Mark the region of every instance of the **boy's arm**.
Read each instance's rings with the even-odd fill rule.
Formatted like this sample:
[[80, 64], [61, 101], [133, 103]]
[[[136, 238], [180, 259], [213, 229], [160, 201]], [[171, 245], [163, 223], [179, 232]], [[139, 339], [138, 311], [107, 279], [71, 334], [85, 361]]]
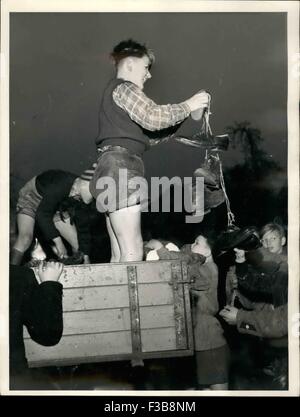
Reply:
[[58, 281], [63, 269], [63, 265], [56, 262], [50, 262], [45, 265], [41, 263], [38, 269], [38, 273], [41, 284], [34, 285], [28, 301], [27, 299], [24, 317], [24, 322], [32, 339], [41, 345], [50, 346], [57, 344], [62, 336], [63, 328], [62, 301], [62, 284], [58, 282]]
[[60, 204], [69, 194], [71, 188], [71, 184], [67, 176], [66, 178], [60, 178], [60, 181], [47, 186], [47, 188], [44, 192], [44, 194], [36, 213], [36, 221], [42, 232], [45, 239], [52, 240], [60, 235], [54, 224], [53, 217], [58, 209]]
[[168, 128], [184, 121], [189, 116], [191, 111], [189, 105], [184, 102], [177, 104], [158, 105], [152, 100], [147, 97], [141, 89], [134, 84], [128, 81], [127, 81], [117, 86], [113, 93], [113, 98], [116, 104], [126, 112], [132, 120], [145, 129], [152, 132]]

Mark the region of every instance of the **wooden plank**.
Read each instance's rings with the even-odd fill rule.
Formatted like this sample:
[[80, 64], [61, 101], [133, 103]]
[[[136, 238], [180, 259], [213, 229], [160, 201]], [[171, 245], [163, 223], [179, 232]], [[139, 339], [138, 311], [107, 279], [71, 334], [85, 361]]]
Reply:
[[[63, 336], [90, 333], [97, 333], [117, 331], [130, 330], [130, 315], [129, 308], [122, 308], [118, 309], [97, 310], [65, 312], [63, 317], [64, 323], [64, 329]], [[157, 306], [141, 307], [140, 311], [141, 327], [143, 329], [148, 329], [162, 327], [174, 326], [174, 314], [172, 305], [167, 305], [165, 306]], [[24, 330], [24, 338], [27, 339], [30, 337], [25, 327]]]
[[[97, 333], [130, 330], [130, 317], [129, 308], [121, 308], [119, 309], [97, 310], [65, 312], [63, 316], [64, 326], [63, 336], [90, 333]], [[24, 338], [28, 338], [30, 337], [26, 329], [24, 332]]]
[[139, 302], [140, 306], [151, 305], [156, 305], [173, 304], [174, 300], [172, 286], [169, 285], [169, 283], [164, 283], [142, 284], [140, 283], [138, 287], [139, 298]]
[[148, 306], [140, 307], [140, 323], [141, 329], [148, 329], [161, 327], [165, 327], [174, 326], [174, 312], [173, 305], [163, 305], [161, 306]]
[[[132, 353], [131, 338], [130, 330], [125, 332], [106, 333], [98, 334], [86, 335], [64, 336], [58, 345], [50, 347], [45, 347], [37, 344], [30, 339], [25, 339], [26, 356], [30, 367], [32, 363], [39, 363], [39, 366], [45, 366], [46, 363], [53, 365], [57, 360], [62, 364], [93, 362], [96, 357], [98, 362], [101, 357], [116, 355], [127, 355]], [[146, 330], [141, 330], [142, 348], [142, 352], [145, 353], [176, 350], [176, 344], [175, 327], [171, 328], [166, 328]], [[75, 362], [71, 362], [74, 358]]]
[[[43, 346], [39, 345], [30, 339], [25, 339], [26, 355], [28, 362], [38, 362], [59, 360], [62, 362], [65, 360], [79, 357], [93, 359], [91, 358], [109, 355], [131, 354], [132, 350], [131, 343], [131, 331], [123, 331], [121, 332], [115, 332], [67, 336], [63, 336], [60, 342], [55, 346]], [[176, 350], [176, 342], [175, 327], [165, 328], [141, 330], [142, 348], [142, 352], [156, 352], [161, 351]]]
[[129, 307], [128, 289], [126, 284], [126, 286], [99, 287], [79, 288], [71, 288], [64, 290], [63, 305], [64, 311], [84, 310], [114, 308], [120, 308]]
[[176, 344], [176, 340], [175, 327], [168, 327], [170, 328], [150, 329], [141, 331], [142, 348], [142, 352], [160, 351], [175, 350], [177, 349]]
[[170, 282], [171, 278], [170, 261], [165, 262], [157, 261], [152, 262], [137, 263], [137, 279], [139, 284], [141, 283]]
[[26, 355], [28, 361], [51, 361], [59, 359], [62, 360], [81, 357], [91, 359], [97, 356], [128, 354], [132, 352], [131, 339], [131, 331], [122, 331], [124, 332], [100, 333], [98, 334], [84, 335], [64, 336], [57, 345], [49, 347], [39, 345], [30, 339], [25, 339]]
[[88, 287], [93, 286], [100, 286], [123, 285], [127, 285], [127, 279], [126, 268], [124, 268], [124, 264], [113, 264], [113, 268], [111, 264], [101, 264], [99, 265], [88, 265], [66, 266], [64, 268], [60, 281], [63, 285], [64, 288]]
[[[120, 354], [116, 355], [105, 355], [90, 357], [77, 357], [65, 359], [57, 359], [53, 360], [43, 359], [42, 361], [34, 360], [34, 359], [29, 362], [29, 367], [32, 368], [36, 367], [57, 366], [66, 366], [77, 365], [87, 363], [97, 363], [128, 360], [129, 362], [132, 358], [132, 354]], [[194, 353], [194, 351], [190, 349], [188, 350], [172, 350], [162, 351], [142, 352], [141, 355], [143, 359], [158, 358], [183, 357], [188, 356], [192, 356]]]
[[[99, 309], [114, 308], [129, 307], [129, 299], [127, 286], [114, 286], [110, 287], [71, 288], [64, 290], [63, 305], [64, 311]], [[138, 289], [139, 293], [139, 300], [140, 306], [151, 305], [156, 305], [173, 304], [174, 301], [172, 291], [172, 287], [167, 283], [157, 283], [155, 284], [140, 284]]]
[[[128, 263], [114, 263], [112, 268], [112, 264], [108, 263], [109, 264], [97, 264], [69, 266], [65, 266], [62, 274], [60, 280], [64, 288], [71, 288], [97, 286], [127, 285], [127, 269]], [[138, 262], [133, 264], [137, 266], [138, 282], [167, 282], [171, 280], [171, 274], [169, 266], [170, 261], [159, 261], [155, 262]]]

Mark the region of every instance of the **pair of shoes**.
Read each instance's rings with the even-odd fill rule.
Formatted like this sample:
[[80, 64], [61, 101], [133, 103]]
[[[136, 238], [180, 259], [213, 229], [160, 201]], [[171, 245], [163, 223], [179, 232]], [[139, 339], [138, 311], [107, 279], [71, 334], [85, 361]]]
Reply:
[[189, 146], [212, 150], [213, 151], [227, 151], [229, 144], [229, 137], [227, 134], [221, 135], [208, 135], [204, 133], [197, 133], [191, 136], [175, 136], [174, 139], [178, 142], [182, 143]]
[[216, 243], [216, 248], [224, 253], [235, 248], [241, 249], [247, 251], [255, 250], [262, 246], [259, 238], [257, 229], [254, 227], [248, 227], [241, 229], [235, 226], [232, 226], [222, 233], [218, 239]]

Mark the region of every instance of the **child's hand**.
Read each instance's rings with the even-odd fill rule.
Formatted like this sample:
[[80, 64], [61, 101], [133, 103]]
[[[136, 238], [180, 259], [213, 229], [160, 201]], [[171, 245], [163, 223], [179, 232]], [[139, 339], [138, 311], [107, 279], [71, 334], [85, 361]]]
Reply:
[[58, 262], [51, 262], [53, 261], [45, 263], [40, 263], [39, 267], [38, 268], [38, 274], [41, 282], [52, 281], [57, 282], [63, 270], [63, 264], [62, 264]]
[[245, 255], [245, 251], [241, 249], [235, 248], [234, 247], [235, 257], [236, 257], [235, 261], [238, 263], [244, 263], [246, 260]]
[[220, 316], [230, 325], [236, 325], [237, 321], [237, 317], [238, 309], [232, 306], [226, 305], [223, 310], [220, 311]]

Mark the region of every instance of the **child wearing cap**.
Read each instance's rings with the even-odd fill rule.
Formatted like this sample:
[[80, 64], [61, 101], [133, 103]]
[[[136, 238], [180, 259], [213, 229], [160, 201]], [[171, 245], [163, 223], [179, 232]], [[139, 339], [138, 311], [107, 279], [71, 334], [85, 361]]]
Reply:
[[13, 246], [10, 256], [10, 264], [17, 265], [21, 265], [24, 254], [31, 244], [33, 240], [35, 223], [38, 226], [44, 238], [49, 241], [58, 257], [61, 259], [68, 257], [67, 250], [62, 239], [63, 238], [70, 244], [73, 254], [80, 250], [84, 255], [84, 263], [89, 263], [90, 238], [89, 223], [90, 204], [93, 198], [89, 190], [89, 184], [94, 172], [95, 164], [90, 169], [85, 171], [80, 177], [72, 173], [60, 170], [49, 170], [42, 173], [28, 181], [20, 191], [16, 209], [17, 215], [18, 236]]

